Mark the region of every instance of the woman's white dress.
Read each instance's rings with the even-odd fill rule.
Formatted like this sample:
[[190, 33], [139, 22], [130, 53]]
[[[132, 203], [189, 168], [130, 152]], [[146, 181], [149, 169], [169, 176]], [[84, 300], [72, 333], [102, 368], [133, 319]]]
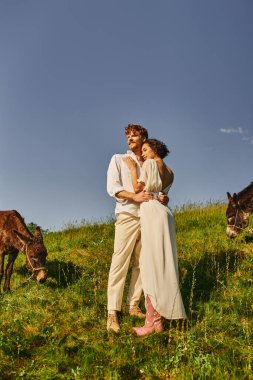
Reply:
[[[141, 233], [142, 246], [140, 258], [140, 269], [142, 282], [145, 296], [149, 295], [153, 306], [165, 319], [177, 319], [186, 318], [186, 315], [179, 287], [178, 262], [174, 216], [170, 209], [155, 199], [148, 202], [143, 202], [140, 207]], [[138, 181], [145, 183], [145, 190], [151, 192], [157, 193], [161, 191], [168, 192], [169, 188], [162, 189], [162, 183], [156, 161], [152, 159], [148, 159], [143, 163], [141, 175]]]

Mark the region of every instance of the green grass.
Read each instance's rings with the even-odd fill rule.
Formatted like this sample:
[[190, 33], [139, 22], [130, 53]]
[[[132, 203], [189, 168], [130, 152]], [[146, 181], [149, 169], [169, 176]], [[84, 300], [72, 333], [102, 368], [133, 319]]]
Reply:
[[125, 314], [124, 309], [120, 317], [122, 329], [119, 335], [108, 334], [106, 330], [106, 300], [107, 280], [113, 248], [114, 226], [112, 222], [100, 224], [77, 226], [70, 226], [64, 231], [47, 233], [44, 238], [48, 251], [48, 270], [49, 278], [45, 284], [40, 285], [31, 280], [22, 286], [28, 275], [24, 265], [24, 257], [20, 253], [15, 265], [12, 281], [13, 292], [1, 295], [0, 300], [1, 313], [0, 350], [0, 379], [154, 379], [253, 379], [252, 372], [253, 353], [252, 348], [253, 322], [253, 269], [253, 239], [244, 234], [235, 240], [227, 239], [225, 232], [225, 205], [213, 204], [205, 207], [187, 206], [175, 212], [179, 258], [181, 290], [189, 319], [183, 323], [166, 321], [164, 333], [152, 335], [143, 339], [132, 335], [131, 327], [142, 323], [138, 320]]

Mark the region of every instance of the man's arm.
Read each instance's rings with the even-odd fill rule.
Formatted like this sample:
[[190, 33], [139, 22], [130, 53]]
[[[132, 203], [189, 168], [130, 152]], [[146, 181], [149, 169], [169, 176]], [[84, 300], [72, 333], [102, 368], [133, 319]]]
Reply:
[[120, 199], [125, 199], [133, 201], [137, 203], [147, 202], [148, 201], [153, 198], [153, 195], [147, 192], [143, 191], [140, 192], [136, 194], [131, 192], [128, 192], [124, 190], [115, 194], [116, 197]]
[[120, 200], [130, 200], [137, 203], [140, 203], [148, 201], [153, 198], [152, 194], [147, 193], [143, 191], [137, 194], [124, 190], [121, 179], [120, 172], [120, 164], [119, 164], [117, 155], [114, 155], [111, 160], [107, 173], [107, 191], [110, 196], [115, 197]]

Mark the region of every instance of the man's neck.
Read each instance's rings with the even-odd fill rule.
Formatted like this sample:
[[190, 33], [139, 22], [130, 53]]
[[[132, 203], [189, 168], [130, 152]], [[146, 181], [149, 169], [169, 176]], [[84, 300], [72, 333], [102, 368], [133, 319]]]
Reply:
[[137, 159], [139, 162], [143, 162], [143, 157], [142, 159], [141, 151], [139, 150], [135, 150], [137, 151], [132, 150], [132, 151], [135, 155]]

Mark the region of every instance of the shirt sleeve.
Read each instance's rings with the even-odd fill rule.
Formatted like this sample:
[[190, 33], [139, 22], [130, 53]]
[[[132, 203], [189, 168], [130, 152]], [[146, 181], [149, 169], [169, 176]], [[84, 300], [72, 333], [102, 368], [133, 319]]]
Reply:
[[107, 175], [107, 191], [110, 196], [118, 199], [115, 194], [119, 192], [124, 190], [121, 177], [121, 168], [119, 159], [119, 155], [114, 155], [111, 160], [108, 168]]

